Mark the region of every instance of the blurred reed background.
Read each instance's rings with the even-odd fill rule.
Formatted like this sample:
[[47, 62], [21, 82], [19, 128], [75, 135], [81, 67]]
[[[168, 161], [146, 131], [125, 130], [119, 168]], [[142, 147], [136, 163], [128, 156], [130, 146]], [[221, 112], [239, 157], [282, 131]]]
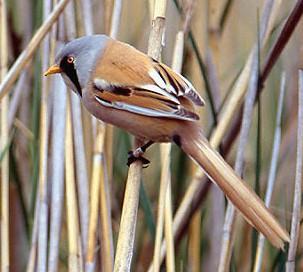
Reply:
[[[301, 186], [303, 125], [303, 75], [299, 70], [302, 66], [302, 24], [299, 20], [303, 11], [303, 1], [283, 0], [246, 1], [228, 0], [75, 0], [0, 0], [0, 47], [1, 163], [1, 226], [1, 271], [123, 271], [170, 271], [303, 271], [302, 215], [301, 204], [302, 190]], [[123, 131], [103, 124], [92, 118], [81, 105], [77, 96], [67, 90], [60, 76], [44, 78], [43, 73], [54, 60], [55, 53], [65, 42], [79, 36], [94, 33], [105, 33], [130, 44], [158, 59], [163, 45], [161, 60], [186, 75], [207, 101], [200, 113], [202, 122], [213, 146], [218, 148], [227, 159], [266, 202], [279, 221], [291, 232], [291, 242], [284, 253], [275, 249], [252, 229], [241, 217], [237, 217], [219, 189], [204, 178], [202, 172], [174, 145], [155, 145], [146, 153], [152, 164], [143, 170], [139, 162], [127, 167], [127, 152], [133, 148], [131, 137]]]

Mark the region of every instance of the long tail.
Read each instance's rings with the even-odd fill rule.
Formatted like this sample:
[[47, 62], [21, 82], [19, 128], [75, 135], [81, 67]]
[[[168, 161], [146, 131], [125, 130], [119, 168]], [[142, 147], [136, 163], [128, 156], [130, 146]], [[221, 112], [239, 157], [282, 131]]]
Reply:
[[289, 235], [280, 225], [261, 200], [252, 189], [250, 189], [216, 151], [212, 148], [207, 140], [203, 135], [202, 129], [192, 123], [189, 128], [183, 129], [179, 132], [179, 143], [184, 152], [191, 156], [204, 170], [209, 178], [219, 186], [234, 205], [242, 214], [248, 222], [260, 232], [275, 246], [279, 248], [284, 248], [284, 242], [290, 242]]

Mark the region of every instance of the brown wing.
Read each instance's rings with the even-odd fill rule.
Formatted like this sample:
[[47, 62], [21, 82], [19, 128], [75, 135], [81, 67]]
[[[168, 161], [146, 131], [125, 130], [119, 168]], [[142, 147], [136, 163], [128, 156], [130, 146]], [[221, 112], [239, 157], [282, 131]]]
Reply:
[[93, 78], [93, 84], [97, 101], [105, 106], [111, 107], [136, 113], [156, 117], [163, 117], [187, 120], [195, 120], [199, 119], [198, 115], [193, 112], [193, 107], [188, 105], [191, 103], [184, 103], [184, 98], [198, 105], [203, 105], [203, 100], [190, 83], [183, 77], [165, 65], [155, 61], [129, 45], [112, 40], [110, 46], [107, 47], [100, 61], [96, 66], [97, 68]]

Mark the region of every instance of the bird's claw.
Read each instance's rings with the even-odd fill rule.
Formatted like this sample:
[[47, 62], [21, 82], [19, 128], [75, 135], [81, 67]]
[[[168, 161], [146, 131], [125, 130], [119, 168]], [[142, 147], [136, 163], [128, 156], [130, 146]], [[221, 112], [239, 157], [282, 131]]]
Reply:
[[144, 168], [147, 167], [150, 162], [150, 161], [142, 156], [144, 153], [144, 151], [140, 148], [138, 148], [134, 151], [129, 151], [128, 154], [128, 158], [127, 165], [129, 166], [134, 162], [138, 160], [140, 160], [142, 163]]

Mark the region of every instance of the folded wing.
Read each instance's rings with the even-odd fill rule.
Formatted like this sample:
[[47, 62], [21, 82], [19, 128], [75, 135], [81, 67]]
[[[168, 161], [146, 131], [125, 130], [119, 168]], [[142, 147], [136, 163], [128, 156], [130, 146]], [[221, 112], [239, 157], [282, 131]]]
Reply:
[[[106, 66], [106, 60], [103, 60], [104, 64], [100, 67], [106, 67], [98, 72], [98, 77], [93, 79], [93, 87], [95, 91], [95, 95], [97, 102], [105, 106], [127, 111], [138, 114], [154, 117], [161, 117], [193, 121], [199, 119], [199, 116], [194, 112], [192, 104], [199, 106], [204, 105], [204, 101], [188, 80], [165, 65], [149, 58], [132, 47], [129, 46], [130, 54], [125, 54], [121, 56], [116, 52], [114, 65]], [[137, 51], [135, 56], [142, 58], [141, 66], [132, 66], [131, 54], [133, 50]]]

